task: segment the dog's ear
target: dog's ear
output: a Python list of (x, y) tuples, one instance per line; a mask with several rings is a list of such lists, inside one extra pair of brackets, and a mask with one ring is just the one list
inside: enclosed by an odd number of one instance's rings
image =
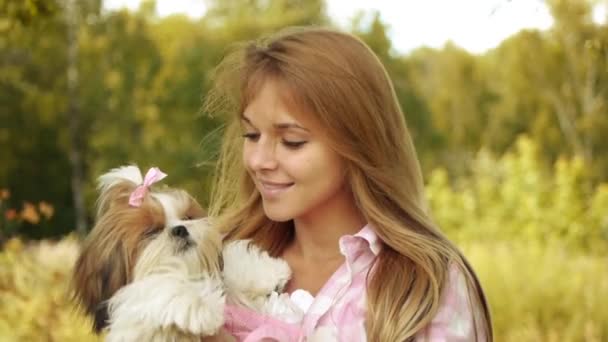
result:
[(143, 182), (143, 178), (140, 170), (137, 166), (133, 165), (129, 165), (113, 169), (106, 173), (102, 175), (98, 178), (98, 187), (101, 193), (117, 184), (121, 183), (126, 181), (135, 185), (139, 185)]
[(72, 279), (73, 298), (88, 315), (94, 319), (93, 330), (98, 333), (108, 324), (107, 302), (118, 290), (130, 281), (131, 259), (124, 236), (118, 228), (123, 217), (127, 213), (129, 196), (133, 191), (143, 180), (140, 170), (137, 166), (126, 166), (114, 169), (98, 178), (98, 187), (100, 194), (97, 205), (96, 225), (82, 245), (81, 252), (74, 267)]
[[(112, 239), (101, 239), (93, 234), (85, 243), (75, 265), (72, 278), (73, 298), (80, 306), (93, 320), (93, 329), (97, 334), (107, 325), (108, 316), (107, 309), (107, 301), (113, 296), (116, 291), (128, 283), (129, 279), (129, 261), (121, 241), (109, 241)], [(94, 239), (96, 243), (91, 243)]]
[(100, 194), (97, 203), (97, 220), (115, 205), (119, 205), (123, 206), (128, 203), (128, 198), (137, 185), (141, 184), (143, 180), (140, 170), (137, 166), (126, 166), (114, 169), (113, 169), (98, 178), (98, 189)]

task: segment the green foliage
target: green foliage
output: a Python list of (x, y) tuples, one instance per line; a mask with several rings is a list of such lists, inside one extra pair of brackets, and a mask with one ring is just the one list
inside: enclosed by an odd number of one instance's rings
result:
[(432, 172), (427, 187), (430, 205), (437, 222), (463, 250), (478, 274), (488, 297), (498, 341), (605, 341), (608, 337), (608, 312), (603, 305), (598, 305), (608, 294), (608, 276), (605, 270), (608, 260), (608, 184), (594, 185), (588, 181), (588, 171), (580, 158), (560, 158), (551, 169), (542, 164), (538, 144), (526, 136), (520, 136), (511, 150), (498, 158), (484, 148), (477, 154), (470, 165), (468, 176), (450, 179), (445, 169), (437, 169)]
[(10, 31), (12, 29), (16, 26), (26, 26), (31, 24), (39, 18), (52, 15), (58, 11), (58, 5), (56, 1), (52, 0), (23, 0), (19, 1), (11, 0), (0, 0), (0, 12), (2, 15), (0, 18), (0, 32)]
[[(483, 146), (487, 146), (487, 127), (493, 124), (488, 115), (488, 108), (495, 99), (488, 88), (486, 79), (489, 73), (485, 73), (476, 57), (449, 42), (442, 50), (422, 49), (413, 52), (409, 58), (412, 92), (421, 98), (426, 107), (428, 119), (432, 126), (432, 132), (437, 136), (433, 151), (434, 159), (429, 160), (435, 165), (447, 165), (451, 174), (462, 174), (464, 165), (468, 163), (473, 152)], [(418, 146), (426, 144), (423, 137), (419, 141)], [(406, 114), (413, 112), (406, 107)]]
[[(527, 132), (538, 143), (551, 162), (564, 153), (581, 157), (595, 180), (606, 180), (608, 175), (607, 147), (603, 134), (608, 128), (607, 116), (608, 102), (608, 33), (606, 24), (600, 25), (592, 22), (591, 1), (547, 0), (555, 21), (553, 27), (548, 32), (524, 31), (507, 40), (495, 51), (487, 56), (488, 72), (495, 76), (489, 82), (492, 90), (501, 101), (496, 101), (490, 113), (499, 118), (510, 127)], [(504, 125), (496, 125), (493, 133), (497, 135)]]
[(214, 34), (218, 35), (226, 42), (232, 42), (236, 40), (251, 39), (257, 38), (262, 35), (271, 33), (285, 26), (299, 26), (315, 24), (325, 24), (329, 21), (325, 14), (325, 2), (321, 0), (276, 0), (272, 1), (256, 0), (215, 0), (209, 2), (209, 8), (204, 21), (212, 28), (216, 28)]
[[(112, 167), (136, 162), (143, 168), (158, 166), (169, 173), (171, 184), (182, 186), (205, 201), (218, 143), (218, 121), (200, 113), (201, 99), (209, 88), (209, 74), (225, 52), (225, 47), (236, 40), (252, 38), (288, 25), (300, 25), (326, 22), (322, 1), (230, 2), (209, 2), (209, 13), (197, 22), (180, 15), (162, 19), (153, 16), (153, 2), (148, 2), (136, 13), (125, 11), (102, 13), (99, 0), (75, 1), (78, 6), (78, 117), (81, 123), (77, 138), (79, 150), (83, 153), (86, 203), (91, 214), (95, 196), (95, 178)], [(0, 2), (10, 10), (0, 26), (10, 21), (11, 35), (0, 35), (0, 101), (4, 104), (0, 110), (0, 121), (7, 124), (0, 127), (0, 186), (13, 189), (13, 201), (50, 201), (57, 209), (51, 223), (54, 228), (50, 231), (26, 227), (19, 230), (28, 237), (59, 236), (74, 229), (69, 156), (71, 150), (67, 120), (67, 43), (64, 2), (41, 2), (28, 0), (17, 6), (15, 1)]]
[(450, 181), (445, 169), (438, 169), (431, 173), (428, 187), (429, 201), (440, 226), (458, 241), (525, 241), (543, 244), (558, 242), (576, 250), (604, 254), (608, 247), (608, 184), (592, 185), (588, 180), (587, 170), (580, 158), (567, 159), (563, 157), (557, 161), (553, 169), (545, 169), (541, 161), (538, 145), (524, 135), (517, 140), (513, 150), (496, 159), (486, 150), (481, 150), (470, 165), (470, 175)]

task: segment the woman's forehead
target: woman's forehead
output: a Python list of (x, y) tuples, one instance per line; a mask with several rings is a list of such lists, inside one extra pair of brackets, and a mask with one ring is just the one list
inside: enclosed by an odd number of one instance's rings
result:
[(271, 80), (267, 80), (258, 87), (257, 91), (250, 93), (250, 100), (246, 105), (241, 115), (241, 120), (252, 124), (259, 119), (270, 120), (277, 124), (286, 126), (295, 125), (306, 128), (314, 124), (314, 119), (312, 113), (304, 108), (298, 101), (294, 101), (295, 94), (290, 90), (281, 82)]

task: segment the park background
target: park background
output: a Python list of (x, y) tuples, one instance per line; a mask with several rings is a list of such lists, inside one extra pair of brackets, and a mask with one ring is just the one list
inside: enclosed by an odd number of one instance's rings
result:
[[(489, 298), (497, 341), (608, 341), (608, 55), (608, 24), (592, 15), (595, 6), (608, 6), (604, 0), (545, 0), (553, 24), (546, 29), (522, 29), (486, 52), (472, 53), (451, 42), (437, 48), (422, 47), (406, 53), (397, 53), (387, 32), (389, 28), (378, 13), (360, 12), (344, 29), (361, 37), (378, 54), (391, 76), (420, 156), (433, 215), (447, 235), (461, 247), (476, 269)], [(232, 42), (255, 38), (288, 25), (335, 25), (322, 0), (205, 0), (207, 10), (200, 19), (181, 15), (157, 16), (154, 1), (144, 1), (136, 11), (104, 9), (101, 0), (0, 0), (0, 283), (0, 341), (94, 341), (87, 321), (74, 310), (66, 295), (70, 269), (78, 252), (79, 240), (91, 227), (95, 198), (95, 178), (106, 170), (129, 163), (159, 167), (169, 173), (168, 184), (184, 187), (206, 204), (222, 126), (221, 116), (201, 111), (202, 100), (209, 88), (212, 71)]]

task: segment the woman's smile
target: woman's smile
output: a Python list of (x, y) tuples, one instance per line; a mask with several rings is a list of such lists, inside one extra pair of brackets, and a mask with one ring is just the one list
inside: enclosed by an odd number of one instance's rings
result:
[(289, 190), (294, 183), (293, 182), (289, 183), (269, 182), (271, 181), (258, 180), (258, 187), (262, 195), (265, 199), (269, 199), (278, 198), (282, 194)]

